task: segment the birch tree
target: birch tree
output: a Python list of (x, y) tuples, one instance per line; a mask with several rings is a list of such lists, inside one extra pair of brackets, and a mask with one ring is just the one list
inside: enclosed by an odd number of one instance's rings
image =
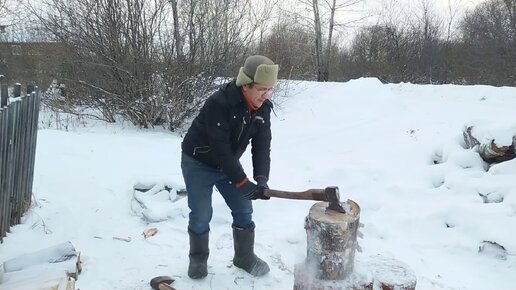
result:
[[(310, 4), (313, 12), (313, 26), (315, 33), (315, 56), (317, 72), (317, 81), (328, 81), (330, 77), (330, 63), (333, 57), (332, 52), (334, 41), (334, 33), (337, 27), (344, 27), (354, 22), (359, 21), (368, 16), (363, 16), (357, 19), (353, 19), (345, 18), (343, 13), (338, 12), (345, 12), (354, 6), (364, 1), (362, 0), (311, 0)], [(323, 29), (323, 25), (327, 25), (326, 29)], [(323, 30), (325, 33), (323, 36)]]

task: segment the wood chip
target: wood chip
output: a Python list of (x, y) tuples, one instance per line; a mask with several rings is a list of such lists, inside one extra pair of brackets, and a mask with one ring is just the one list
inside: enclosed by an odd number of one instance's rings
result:
[(113, 239), (122, 241), (129, 242), (131, 241), (131, 238), (129, 237), (113, 237)]
[(76, 252), (78, 253), (76, 264), (77, 272), (78, 273), (80, 274), (82, 271), (82, 262), (80, 256), (80, 252)]
[(157, 228), (150, 228), (145, 230), (144, 229), (143, 234), (144, 238), (147, 239), (149, 237), (153, 236), (158, 232)]

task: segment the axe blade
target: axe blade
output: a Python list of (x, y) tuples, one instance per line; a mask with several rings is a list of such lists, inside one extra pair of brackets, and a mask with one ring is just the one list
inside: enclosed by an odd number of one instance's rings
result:
[(331, 187), (326, 187), (324, 191), (328, 204), (327, 210), (331, 210), (342, 213), (346, 213), (345, 209), (342, 206), (340, 201), (340, 197), (339, 188), (336, 186), (329, 186)]

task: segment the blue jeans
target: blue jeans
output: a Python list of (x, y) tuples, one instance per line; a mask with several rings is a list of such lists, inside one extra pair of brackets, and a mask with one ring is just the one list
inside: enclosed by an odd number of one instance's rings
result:
[(200, 235), (207, 233), (210, 229), (209, 224), (213, 215), (212, 198), (213, 186), (216, 186), (230, 209), (233, 219), (233, 226), (244, 229), (250, 228), (254, 226), (252, 219), (253, 208), (252, 207), (252, 201), (243, 198), (236, 188), (234, 184), (231, 184), (229, 180), (222, 170), (215, 169), (183, 153), (182, 152), (181, 167), (187, 191), (188, 205), (190, 209), (188, 230), (195, 234)]

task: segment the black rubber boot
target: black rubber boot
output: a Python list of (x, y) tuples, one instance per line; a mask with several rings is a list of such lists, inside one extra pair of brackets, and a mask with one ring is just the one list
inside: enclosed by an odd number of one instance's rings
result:
[(233, 264), (237, 267), (242, 269), (246, 271), (250, 274), (254, 276), (261, 276), (267, 274), (270, 270), (270, 269), (267, 263), (256, 256), (254, 252), (254, 238), (255, 240), (254, 225), (250, 228), (246, 229), (241, 229), (233, 226), (233, 234), (235, 254), (233, 260)]
[(199, 279), (203, 278), (207, 276), (207, 261), (209, 254), (209, 233), (201, 235), (197, 235), (189, 231), (190, 241), (189, 263), (188, 272), (188, 276), (193, 279)]

